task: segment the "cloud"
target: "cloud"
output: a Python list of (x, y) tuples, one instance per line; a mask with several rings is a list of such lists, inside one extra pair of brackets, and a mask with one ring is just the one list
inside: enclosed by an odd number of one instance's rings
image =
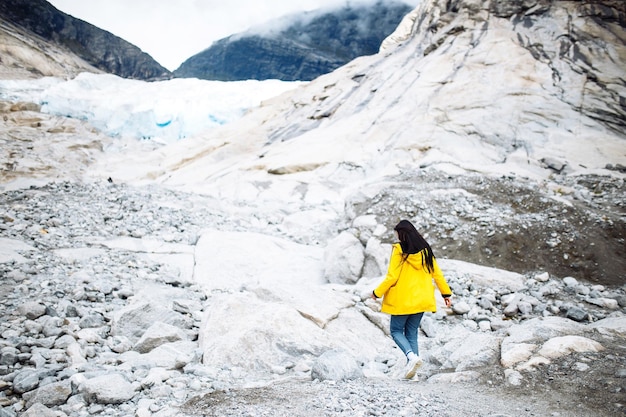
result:
[[(139, 47), (162, 65), (171, 70), (176, 69), (183, 61), (209, 47), (214, 41), (245, 30), (275, 18), (296, 12), (343, 5), (347, 3), (371, 3), (378, 0), (228, 0), (180, 0), (175, 2), (168, 0), (48, 0), (52, 5), (62, 11), (112, 33)], [(401, 0), (409, 4), (417, 4), (420, 0)]]

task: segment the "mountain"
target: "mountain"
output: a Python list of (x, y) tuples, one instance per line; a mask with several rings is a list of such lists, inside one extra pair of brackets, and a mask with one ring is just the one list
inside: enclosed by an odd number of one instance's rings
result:
[(2, 54), (0, 62), (0, 79), (25, 79), (45, 77), (73, 78), (81, 72), (103, 73), (103, 72), (60, 45), (36, 35), (30, 31), (0, 18), (0, 46)]
[[(21, 64), (20, 60), (28, 59), (33, 52), (44, 57), (44, 61), (40, 60), (30, 61), (36, 65), (32, 72), (43, 74), (53, 69), (46, 65), (65, 67), (71, 74), (76, 72), (66, 60), (83, 61), (78, 66), (88, 70), (90, 66), (104, 72), (111, 73), (126, 78), (149, 80), (168, 78), (171, 76), (170, 72), (137, 47), (110, 33), (60, 11), (44, 0), (7, 0), (0, 3), (0, 15), (3, 36), (13, 48), (13, 58), (8, 57), (18, 68)], [(37, 46), (33, 50), (33, 45), (15, 38), (15, 33), (33, 33), (27, 39), (37, 39)], [(58, 53), (50, 54), (46, 51), (56, 51), (60, 48), (79, 58), (58, 58), (66, 64), (57, 62)], [(25, 54), (19, 54), (17, 50), (25, 50)], [(41, 53), (39, 47), (44, 48)]]
[[(88, 73), (69, 81), (47, 79), (0, 82), (0, 188), (0, 367), (1, 415), (76, 417), (103, 412), (108, 416), (285, 416), (426, 415), (430, 416), (509, 415), (615, 416), (623, 414), (626, 346), (626, 219), (625, 118), (626, 6), (623, 1), (423, 0), (382, 44), (380, 53), (355, 59), (336, 70), (267, 100), (233, 121), (169, 144), (104, 135), (93, 128), (99, 115), (113, 128), (126, 123), (167, 124), (150, 110), (185, 109), (192, 118), (206, 118), (189, 91), (210, 81), (184, 78), (148, 83)], [(387, 271), (394, 226), (399, 219), (410, 219), (429, 241), (453, 293), (451, 307), (424, 313), (418, 338), (423, 365), (418, 380), (402, 380), (406, 359), (389, 335), (389, 319), (370, 295)], [(52, 99), (83, 110), (84, 118), (45, 113)], [(152, 91), (160, 87), (178, 89), (181, 95), (160, 101)], [(116, 99), (122, 81), (126, 93), (145, 100)]]
[(230, 81), (253, 79), (278, 79), (287, 81), (302, 80), (311, 80), (322, 74), (328, 73), (355, 58), (364, 55), (371, 55), (377, 53), (383, 39), (393, 32), (401, 20), (411, 9), (406, 3), (395, 1), (385, 1), (370, 5), (357, 4), (353, 6), (349, 5), (338, 9), (317, 11), (283, 17), (244, 33), (232, 35), (216, 42), (204, 51), (189, 58), (174, 72), (175, 77)]
[[(367, 213), (384, 219), (419, 218), (437, 239), (437, 246), (446, 248), (445, 256), (522, 272), (539, 266), (559, 275), (582, 274), (593, 280), (616, 282), (625, 279), (626, 261), (622, 254), (626, 228), (614, 197), (623, 186), (602, 184), (604, 176), (623, 175), (626, 152), (626, 108), (622, 105), (625, 82), (624, 3), (607, 1), (533, 3), (532, 8), (523, 2), (427, 0), (410, 13), (384, 43), (379, 54), (359, 58), (297, 90), (268, 101), (235, 124), (170, 147), (165, 158), (161, 152), (148, 165), (159, 166), (167, 186), (201, 189), (212, 195), (232, 198), (234, 180), (246, 203), (259, 206), (275, 195), (259, 185), (267, 182), (293, 184), (293, 204), (306, 211), (299, 188), (303, 182), (337, 206), (328, 217), (354, 219)], [(436, 199), (438, 187), (466, 190), (454, 199), (483, 201), (466, 212), (449, 213), (446, 190)], [(480, 213), (492, 207), (503, 215), (497, 227), (488, 222), (481, 226)], [(598, 205), (582, 203), (582, 195), (594, 195), (597, 186), (612, 203)], [(334, 227), (320, 224), (318, 230)]]
[[(522, 272), (539, 267), (559, 276), (579, 275), (598, 283), (623, 282), (626, 262), (622, 254), (626, 232), (621, 199), (626, 151), (626, 109), (623, 105), (625, 47), (625, 3), (611, 1), (542, 3), (541, 7), (495, 1), (449, 3), (431, 0), (423, 2), (403, 19), (397, 30), (384, 41), (378, 54), (361, 57), (292, 91), (268, 100), (234, 122), (140, 156), (110, 152), (97, 162), (121, 181), (157, 181), (167, 187), (204, 192), (263, 213), (280, 202), (283, 219), (309, 212), (311, 202), (321, 200), (310, 223), (318, 225), (304, 240), (325, 242), (333, 233), (366, 213), (393, 224), (393, 219), (420, 216), (424, 227), (432, 230), (435, 245), (446, 248), (442, 256)], [(118, 100), (119, 107), (88, 102), (89, 108), (79, 113), (88, 117), (104, 113), (110, 119), (96, 121), (106, 126), (150, 124), (149, 130), (185, 119), (172, 110), (176, 105), (189, 110), (192, 119), (209, 117), (185, 100), (165, 99), (156, 112)], [(57, 103), (86, 103), (70, 99), (73, 92), (94, 100), (112, 94), (91, 94), (70, 87), (56, 89)], [(503, 214), (496, 225), (480, 216), (494, 211)], [(74, 84), (85, 87), (103, 85), (84, 78)], [(466, 203), (450, 212), (448, 198)]]

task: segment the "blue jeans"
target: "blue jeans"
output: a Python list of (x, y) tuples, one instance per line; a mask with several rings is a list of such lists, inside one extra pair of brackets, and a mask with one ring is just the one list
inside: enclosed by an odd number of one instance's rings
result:
[(418, 348), (418, 332), (423, 313), (414, 313), (416, 314), (402, 315), (391, 315), (390, 324), (390, 331), (392, 338), (405, 355), (412, 351), (417, 355), (419, 355)]

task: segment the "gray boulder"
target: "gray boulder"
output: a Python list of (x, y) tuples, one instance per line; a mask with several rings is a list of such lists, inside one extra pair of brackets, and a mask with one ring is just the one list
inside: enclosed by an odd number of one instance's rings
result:
[(348, 284), (353, 284), (357, 282), (361, 275), (365, 258), (364, 249), (358, 238), (348, 232), (343, 232), (329, 243), (324, 253), (325, 275), (326, 280), (331, 283)]
[(30, 301), (32, 302), (27, 302), (21, 305), (18, 309), (19, 314), (25, 317), (30, 320), (34, 320), (46, 314), (46, 307), (42, 304), (35, 301)]
[(365, 261), (363, 269), (362, 276), (367, 277), (379, 277), (386, 274), (388, 262), (391, 251), (390, 245), (386, 244), (382, 244), (380, 240), (375, 237), (370, 237), (367, 242), (365, 249)]
[(166, 343), (180, 341), (186, 338), (184, 333), (177, 327), (161, 322), (156, 322), (150, 326), (135, 345), (133, 349), (141, 353), (145, 353), (149, 352), (155, 348)]
[(170, 309), (151, 303), (144, 303), (131, 305), (116, 312), (113, 317), (111, 328), (112, 336), (125, 336), (132, 342), (136, 343), (150, 326), (156, 322), (160, 322), (172, 325), (181, 328), (191, 328), (193, 323), (191, 319)]
[(20, 394), (36, 389), (39, 383), (40, 375), (38, 371), (31, 369), (26, 369), (19, 372), (15, 377), (13, 381), (13, 391)]
[(68, 417), (65, 413), (58, 411), (53, 410), (40, 403), (37, 403), (32, 406), (25, 412), (20, 416), (25, 417)]
[(22, 397), (27, 401), (26, 406), (29, 408), (37, 403), (47, 406), (51, 406), (64, 404), (68, 398), (72, 393), (72, 389), (70, 381), (66, 379), (65, 380), (41, 386), (35, 390), (25, 393)]
[(330, 350), (325, 352), (314, 361), (311, 371), (311, 378), (321, 380), (331, 380), (335, 381), (344, 380), (357, 379), (363, 376), (362, 371), (355, 359), (347, 352), (343, 350)]
[(133, 387), (121, 374), (112, 374), (110, 375), (104, 375), (93, 378), (86, 381), (83, 386), (83, 394), (87, 403), (110, 404), (121, 404), (131, 399), (136, 394)]

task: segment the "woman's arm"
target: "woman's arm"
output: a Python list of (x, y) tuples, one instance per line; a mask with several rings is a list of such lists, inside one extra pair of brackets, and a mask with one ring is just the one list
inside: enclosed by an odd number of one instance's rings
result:
[(391, 287), (396, 284), (400, 273), (402, 261), (402, 255), (398, 245), (393, 245), (391, 254), (387, 273), (385, 278), (374, 291), (372, 295), (377, 298), (383, 296), (389, 289)]
[(433, 274), (433, 278), (444, 300), (446, 306), (449, 307), (451, 306), (451, 298), (452, 292), (435, 258), (433, 258), (433, 265), (434, 269)]

